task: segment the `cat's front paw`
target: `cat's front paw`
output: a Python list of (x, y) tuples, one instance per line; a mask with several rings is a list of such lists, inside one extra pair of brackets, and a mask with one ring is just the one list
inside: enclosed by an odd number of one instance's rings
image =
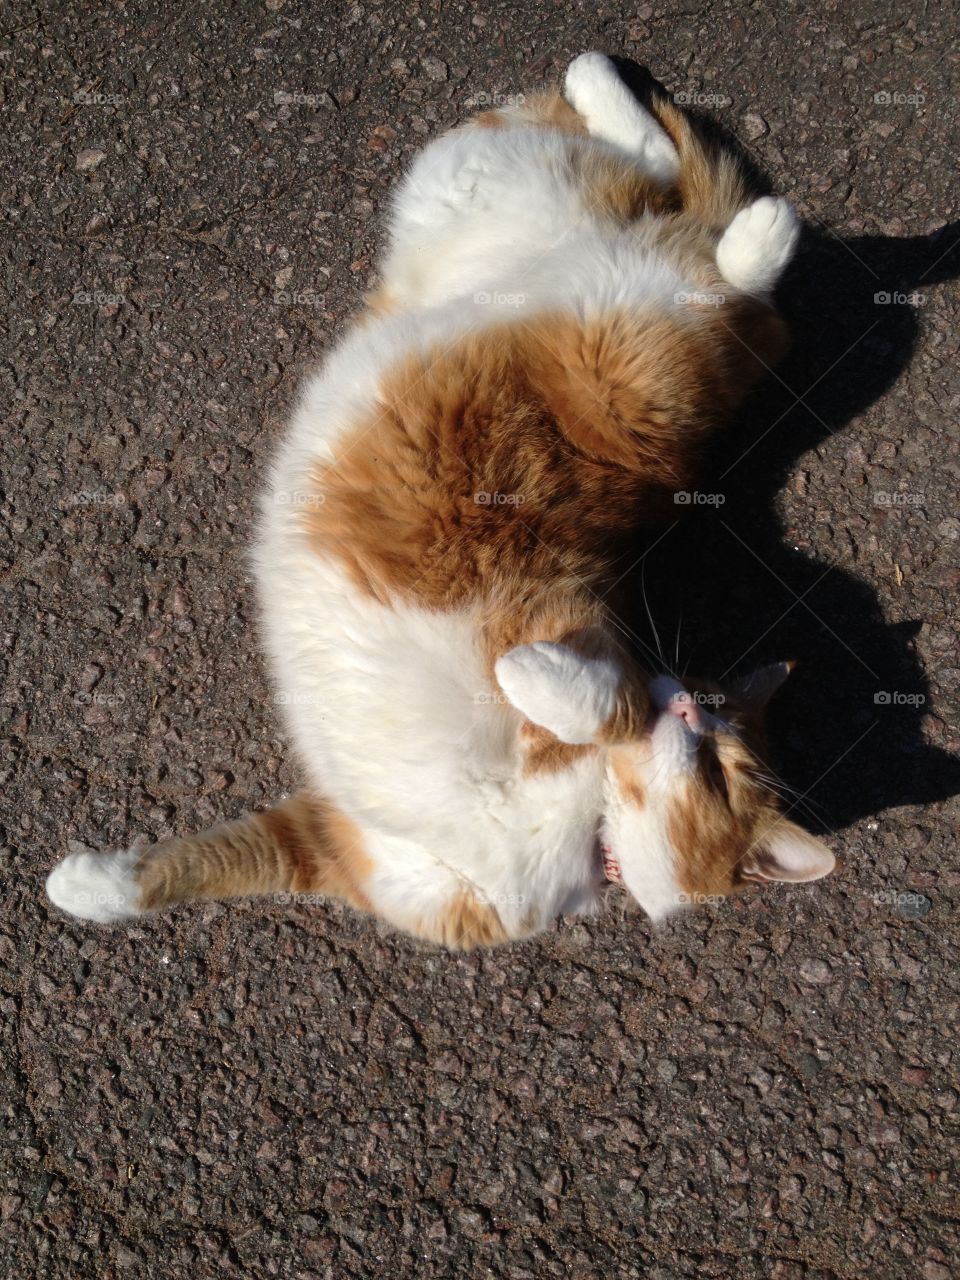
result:
[(563, 643), (535, 642), (516, 647), (500, 657), (495, 666), (496, 678), (507, 699), (533, 723), (547, 729), (563, 742), (577, 744), (589, 743), (613, 712), (622, 675), (619, 665), (611, 659), (584, 657)]
[(771, 291), (794, 254), (801, 225), (790, 202), (782, 198), (768, 196), (760, 198), (738, 212), (720, 239), (717, 250), (717, 264), (725, 280), (747, 293), (764, 294)]
[(101, 923), (111, 923), (140, 915), (139, 890), (133, 871), (143, 855), (137, 848), (115, 853), (100, 853), (75, 844), (74, 849), (48, 874), (46, 888), (49, 899), (64, 912), (85, 919)]

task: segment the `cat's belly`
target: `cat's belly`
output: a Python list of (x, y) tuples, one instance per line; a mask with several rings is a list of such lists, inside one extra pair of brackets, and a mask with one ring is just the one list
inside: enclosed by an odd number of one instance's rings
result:
[[(457, 299), (462, 312), (507, 318), (545, 308), (586, 306), (598, 308), (656, 303), (673, 307), (677, 295), (696, 288), (645, 241), (656, 221), (639, 217), (625, 232), (596, 217), (595, 207), (570, 178), (569, 137), (523, 127), (505, 131), (454, 132), (439, 139), (420, 156), (394, 200), (390, 250), (383, 268), (384, 285), (397, 303), (406, 308), (443, 306)], [(588, 148), (601, 152), (612, 150), (593, 138)]]
[(394, 278), (387, 274), (388, 285), (410, 309), (366, 318), (327, 357), (320, 371), (306, 383), (274, 471), (273, 484), (262, 503), (268, 523), (277, 524), (317, 498), (302, 487), (313, 466), (333, 461), (339, 444), (363, 422), (372, 422), (382, 404), (381, 389), (384, 379), (402, 363), (418, 356), (430, 363), (470, 333), (511, 322), (527, 325), (540, 313), (588, 315), (631, 310), (647, 315), (652, 307), (666, 314), (681, 307), (697, 287), (648, 244), (649, 227), (642, 218), (627, 231), (572, 225), (552, 244), (543, 245), (538, 233), (525, 236), (517, 230), (504, 243), (502, 226), (490, 241), (472, 234), (466, 226), (436, 233), (445, 251), (415, 254), (407, 275), (399, 257)]
[(340, 567), (305, 544), (289, 539), (270, 574), (259, 574), (264, 626), (279, 708), (314, 784), (336, 789), (338, 801), (348, 796), (351, 810), (364, 813), (391, 803), (441, 805), (445, 789), (476, 774), (493, 789), (510, 778), (516, 767), (512, 745), (518, 714), (499, 697), (481, 667), (471, 618), (465, 613), (438, 614), (399, 605), (389, 608), (359, 594)]

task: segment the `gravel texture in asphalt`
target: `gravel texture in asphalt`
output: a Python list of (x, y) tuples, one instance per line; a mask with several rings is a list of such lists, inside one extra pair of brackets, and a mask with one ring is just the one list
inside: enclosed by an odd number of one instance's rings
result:
[[(0, 36), (3, 466), (4, 691), (0, 953), (0, 1273), (13, 1277), (586, 1277), (949, 1280), (956, 1275), (958, 1072), (957, 648), (958, 186), (957, 14), (948, 4), (708, 2), (669, 4), (251, 3), (162, 6), (21, 0), (3, 5)], [(43, 876), (73, 838), (99, 848), (201, 827), (270, 801), (297, 783), (258, 655), (245, 547), (263, 474), (301, 376), (335, 340), (374, 278), (388, 189), (423, 142), (473, 109), (558, 80), (572, 56), (593, 47), (634, 59), (739, 140), (763, 184), (794, 199), (808, 228), (782, 291), (795, 345), (718, 446), (708, 487), (645, 559), (645, 586), (665, 643), (704, 675), (784, 656), (800, 661), (771, 718), (776, 766), (798, 793), (796, 814), (827, 832), (843, 863), (827, 882), (703, 905), (655, 930), (613, 890), (607, 912), (512, 949), (451, 958), (331, 905), (278, 901), (199, 906), (109, 932), (61, 917), (44, 899)], [(645, 643), (635, 570), (624, 617)]]

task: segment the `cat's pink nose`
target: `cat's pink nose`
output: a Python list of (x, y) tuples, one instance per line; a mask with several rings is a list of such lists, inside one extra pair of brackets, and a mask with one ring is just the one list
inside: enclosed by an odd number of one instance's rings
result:
[(692, 729), (697, 730), (700, 726), (700, 714), (698, 706), (693, 700), (689, 693), (684, 692), (670, 699), (665, 709), (668, 713), (678, 716)]

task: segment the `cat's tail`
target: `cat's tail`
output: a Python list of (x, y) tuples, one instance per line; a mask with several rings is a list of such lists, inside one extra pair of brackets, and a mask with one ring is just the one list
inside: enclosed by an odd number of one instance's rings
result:
[(671, 139), (679, 154), (680, 164), (676, 183), (682, 208), (696, 215), (698, 219), (719, 229), (727, 226), (738, 212), (754, 199), (740, 162), (726, 147), (706, 136), (702, 127), (662, 92), (653, 90), (649, 102), (650, 110)]
[(197, 836), (170, 839), (145, 850), (132, 849), (115, 853), (75, 852), (63, 859), (47, 877), (46, 890), (52, 902), (67, 913), (92, 921), (110, 923), (133, 918), (179, 902), (283, 893), (307, 893), (339, 898), (362, 910), (371, 910), (363, 888), (368, 863), (360, 831), (346, 816), (317, 794), (301, 791), (269, 810), (226, 823)]

